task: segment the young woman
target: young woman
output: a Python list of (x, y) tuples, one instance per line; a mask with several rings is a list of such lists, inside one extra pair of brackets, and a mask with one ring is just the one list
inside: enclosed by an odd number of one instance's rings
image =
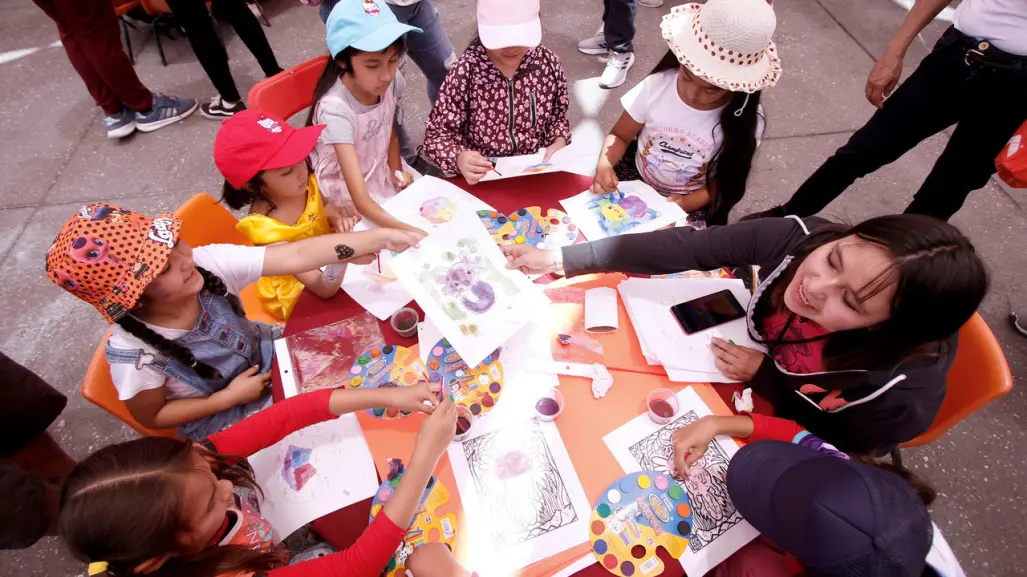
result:
[(470, 185), (477, 183), (493, 166), (489, 158), (532, 154), (545, 147), (545, 161), (570, 142), (571, 134), (567, 114), (569, 99), (566, 79), (559, 57), (541, 45), (541, 29), (538, 0), (510, 2), (503, 0), (479, 0), (477, 7), (479, 37), (473, 41), (450, 70), (430, 115), (425, 134), (424, 157), (447, 174), (461, 173)]
[(419, 236), (393, 229), (327, 234), (286, 244), (264, 247), (213, 245), (193, 249), (178, 237), (182, 222), (170, 213), (151, 218), (110, 204), (99, 203), (84, 207), (64, 225), (47, 253), (47, 275), (54, 283), (95, 307), (114, 325), (105, 350), (115, 388), (136, 420), (150, 428), (178, 427), (181, 436), (199, 440), (270, 404), (268, 372), (274, 355), (273, 339), (281, 334), (280, 328), (246, 320), (238, 295), (241, 290), (262, 276), (297, 275), (326, 265), (350, 262), (369, 264), (382, 249), (401, 251), (417, 242)]
[[(309, 169), (308, 157), (324, 125), (295, 129), (274, 115), (255, 110), (246, 110), (223, 122), (216, 137), (214, 151), (215, 163), (225, 178), (221, 201), (237, 211), (249, 206), (249, 213), (235, 227), (258, 246), (298, 240), (333, 232), (350, 232), (359, 219), (355, 217), (344, 218), (337, 207), (328, 203), (322, 196), (316, 179)], [(280, 320), (287, 320), (304, 287), (322, 298), (330, 298), (339, 290), (345, 265), (332, 264), (323, 271), (316, 269), (299, 274), (260, 278), (258, 282), (258, 294), (266, 310)]]
[[(380, 575), (406, 535), (435, 466), (452, 439), (456, 425), (456, 409), (448, 398), (435, 406), (439, 394), (427, 382), (409, 387), (389, 389), (324, 390), (287, 399), (199, 443), (167, 438), (147, 437), (103, 448), (81, 462), (70, 475), (61, 494), (60, 533), (75, 557), (89, 564), (88, 575), (148, 575), (154, 577), (247, 577), (258, 575), (269, 577), (353, 577)], [(347, 550), (286, 566), (291, 553), (277, 544), (281, 537), (260, 513), (254, 500), (237, 493), (261, 490), (244, 458), (277, 442), (294, 431), (348, 413), (381, 406), (432, 413), (423, 421), (404, 473), (389, 501), (353, 546)]]
[(327, 23), (327, 42), (331, 55), (316, 86), (307, 125), (321, 124), (325, 126), (310, 157), (321, 189), (327, 199), (347, 212), (355, 212), (376, 225), (404, 230), (424, 235), (423, 231), (403, 223), (387, 213), (380, 204), (413, 182), (414, 172), (402, 160), (395, 126), (397, 103), (403, 92), (402, 75), (397, 75), (398, 61), (404, 50), (403, 36), (409, 32), (421, 33), (420, 29), (398, 23), (386, 4), (359, 0), (341, 0), (332, 10)]
[(931, 425), (944, 397), (947, 372), (954, 358), (960, 327), (972, 316), (987, 291), (988, 278), (983, 262), (957, 228), (932, 218), (912, 214), (876, 217), (855, 226), (835, 225), (821, 219), (761, 219), (697, 231), (687, 227), (642, 234), (620, 236), (550, 251), (519, 245), (503, 247), (511, 267), (534, 273), (562, 271), (569, 276), (603, 271), (654, 274), (754, 265), (760, 266), (761, 281), (748, 307), (747, 326), (753, 339), (768, 346), (768, 354), (713, 338), (712, 347), (718, 369), (731, 378), (746, 382), (773, 405), (777, 415), (793, 421), (846, 452), (880, 454), (920, 434)]
[(615, 191), (620, 180), (642, 180), (689, 212), (704, 211), (707, 224), (726, 224), (728, 213), (744, 194), (756, 147), (764, 129), (760, 91), (776, 84), (782, 70), (772, 37), (776, 23), (774, 12), (765, 0), (712, 0), (704, 4), (688, 4), (676, 7), (662, 20), (661, 29), (670, 49), (649, 75), (621, 99), (624, 111), (604, 142), (591, 191), (604, 194)]

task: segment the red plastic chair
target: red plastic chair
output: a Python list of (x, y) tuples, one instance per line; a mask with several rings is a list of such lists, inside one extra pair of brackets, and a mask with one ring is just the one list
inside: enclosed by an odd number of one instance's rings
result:
[(288, 119), (312, 104), (314, 89), (328, 59), (328, 55), (322, 55), (293, 67), (260, 82), (253, 86), (248, 95), (248, 107), (273, 114), (283, 119)]

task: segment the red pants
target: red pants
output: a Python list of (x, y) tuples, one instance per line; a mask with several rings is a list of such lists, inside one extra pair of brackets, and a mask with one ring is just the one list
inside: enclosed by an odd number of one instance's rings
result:
[(146, 112), (152, 108), (152, 93), (141, 82), (123, 49), (120, 37), (118, 20), (110, 0), (33, 0), (57, 25), (61, 40), (71, 63), (81, 77), (94, 100), (107, 114), (119, 113), (125, 107), (138, 112)]

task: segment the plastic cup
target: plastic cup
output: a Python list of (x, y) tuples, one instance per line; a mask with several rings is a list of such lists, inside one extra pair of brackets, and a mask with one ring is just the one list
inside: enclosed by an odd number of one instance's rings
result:
[(410, 338), (416, 335), (417, 331), (417, 325), (420, 319), (417, 311), (409, 307), (405, 307), (393, 314), (390, 321), (391, 326), (401, 338)]
[(661, 388), (653, 390), (648, 396), (646, 400), (648, 417), (655, 423), (662, 425), (669, 423), (677, 414), (679, 410), (679, 404), (674, 392), (668, 389)]
[(555, 389), (550, 389), (543, 394), (538, 400), (535, 405), (535, 413), (538, 419), (542, 421), (554, 421), (562, 412), (565, 402), (561, 392)]
[(453, 438), (453, 442), (461, 442), (468, 437), (472, 428), (473, 420), (473, 416), (469, 409), (468, 409), (462, 405), (456, 405), (457, 417), (456, 433)]

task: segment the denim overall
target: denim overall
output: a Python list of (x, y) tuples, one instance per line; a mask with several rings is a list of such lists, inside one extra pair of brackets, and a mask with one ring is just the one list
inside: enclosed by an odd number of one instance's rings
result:
[[(273, 340), (281, 335), (281, 327), (252, 321), (236, 315), (227, 299), (204, 290), (198, 295), (202, 309), (193, 330), (172, 341), (188, 348), (197, 360), (213, 367), (222, 375), (221, 379), (203, 380), (194, 370), (160, 353), (145, 353), (140, 349), (127, 350), (114, 347), (108, 342), (105, 348), (105, 354), (109, 363), (132, 363), (138, 368), (149, 365), (171, 378), (179, 380), (208, 396), (225, 388), (233, 378), (254, 365), (259, 365), (261, 374), (271, 369), (274, 352)], [(179, 427), (179, 436), (199, 441), (270, 405), (271, 400), (270, 393), (246, 405), (239, 405)]]

